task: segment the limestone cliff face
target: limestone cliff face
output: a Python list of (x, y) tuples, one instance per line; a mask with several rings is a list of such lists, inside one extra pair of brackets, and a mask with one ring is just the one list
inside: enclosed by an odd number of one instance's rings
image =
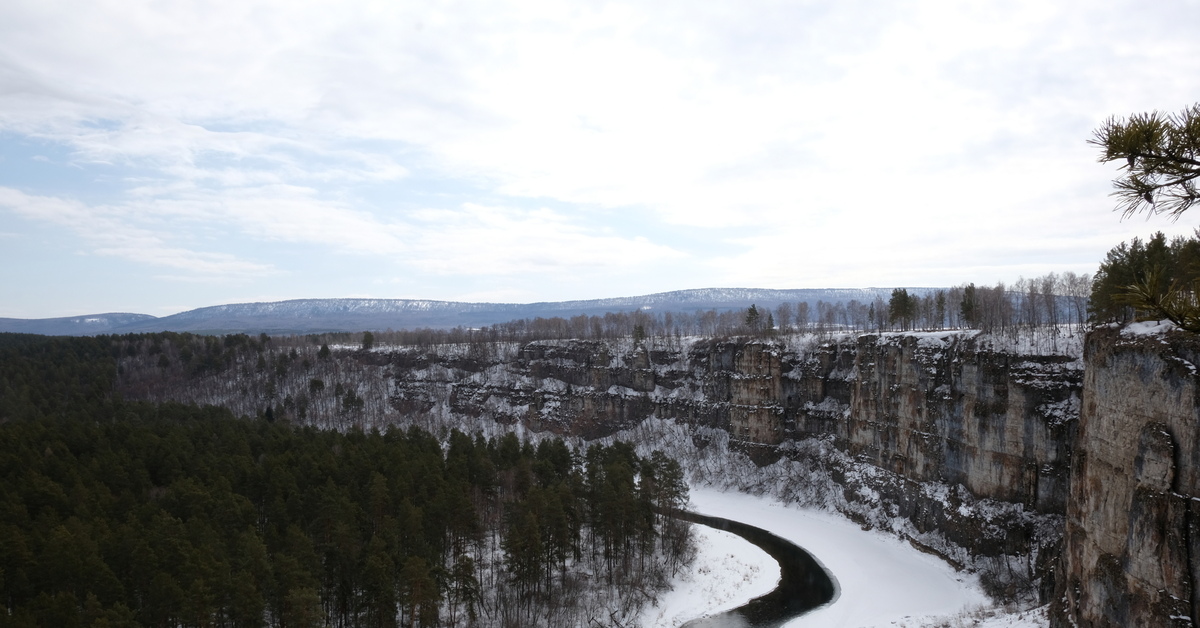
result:
[(511, 363), (432, 369), (423, 362), (406, 369), (397, 362), (394, 403), (417, 409), (422, 399), (447, 398), (449, 412), (474, 416), (486, 414), (508, 421), (521, 421), (534, 428), (595, 438), (632, 426), (651, 416), (724, 429), (738, 442), (771, 446), (790, 438), (832, 437), (842, 449), (911, 481), (961, 484), (976, 497), (1016, 503), (1038, 512), (1065, 513), (1068, 466), (1082, 375), (1079, 360), (1068, 356), (1022, 356), (994, 349), (971, 333), (934, 335), (872, 335), (790, 349), (773, 342), (704, 341), (686, 348), (651, 350), (629, 347), (622, 351), (607, 343), (578, 341), (528, 344)]
[[(992, 338), (966, 332), (945, 334), (882, 334), (791, 346), (769, 341), (708, 340), (684, 346), (650, 349), (591, 340), (529, 343), (508, 360), (394, 361), (392, 404), (404, 413), (435, 410), (461, 416), (486, 416), (536, 429), (596, 438), (638, 425), (650, 416), (728, 432), (733, 442), (757, 460), (770, 462), (786, 454), (796, 463), (818, 469), (841, 490), (833, 506), (864, 524), (898, 530), (914, 544), (956, 562), (970, 562), (991, 579), (990, 590), (1000, 596), (1049, 595), (1049, 574), (1066, 507), (1068, 473), (1080, 399), (1082, 362), (1070, 354), (1026, 355), (994, 348)], [(774, 446), (789, 441), (831, 444), (841, 455), (810, 454), (825, 447)]]
[[(680, 350), (617, 350), (603, 343), (533, 344), (524, 348), (515, 363), (473, 369), (447, 368), (438, 383), (396, 370), (398, 398), (418, 390), (448, 389), (452, 412), (505, 415), (541, 428), (598, 437), (653, 416), (728, 430), (735, 440), (769, 446), (787, 439), (825, 438), (852, 457), (882, 471), (864, 480), (835, 469), (849, 502), (868, 496), (881, 502), (889, 515), (909, 521), (918, 535), (928, 533), (979, 558), (1025, 557), (1034, 576), (1052, 574), (1052, 620), (1057, 627), (1191, 626), (1200, 621), (1200, 374), (1200, 340), (1189, 334), (1137, 334), (1104, 328), (1089, 334), (1083, 361), (1061, 355), (1032, 356), (991, 349), (986, 338), (969, 335), (873, 335), (792, 349), (774, 343), (702, 342)], [(1003, 507), (998, 517), (965, 505), (993, 499)], [(1052, 517), (1034, 520), (1013, 514), (1011, 507)], [(1052, 551), (1053, 538), (1063, 534), (1061, 552)]]
[(1078, 361), (1068, 356), (1026, 356), (980, 348), (977, 339), (966, 335), (937, 338), (910, 336), (862, 337), (857, 342), (848, 411), (839, 437), (844, 438), (850, 451), (868, 457), (875, 465), (916, 481), (936, 481), (963, 486), (976, 496), (1017, 503), (1040, 512), (1064, 513), (1070, 455), (1082, 376)]
[(233, 368), (191, 379), (155, 366), (154, 360), (126, 356), (121, 364), (125, 398), (220, 404), (245, 414), (275, 403), (276, 414), (327, 427), (372, 426), (428, 417), (453, 425), (463, 417), (480, 417), (589, 438), (605, 436), (655, 417), (725, 431), (748, 452), (778, 456), (789, 476), (772, 478), (778, 486), (806, 476), (825, 482), (817, 496), (866, 524), (886, 527), (935, 552), (997, 576), (996, 591), (1022, 589), (1042, 576), (1040, 594), (1053, 602), (1051, 618), (1057, 627), (1190, 626), (1200, 622), (1200, 374), (1200, 338), (1182, 333), (1140, 333), (1104, 328), (1089, 333), (1083, 359), (1069, 352), (997, 350), (994, 339), (973, 333), (865, 335), (828, 342), (712, 340), (652, 347), (596, 341), (535, 342), (520, 347), (479, 345), (387, 352), (342, 351), (336, 359), (320, 359), (314, 346), (304, 349), (304, 367), (254, 367), (255, 354)]
[[(228, 368), (189, 378), (140, 357), (124, 357), (122, 367), (125, 397), (218, 404), (248, 415), (274, 405), (274, 415), (323, 427), (379, 427), (411, 421), (442, 427), (462, 425), (475, 417), (591, 439), (632, 428), (654, 417), (690, 426), (692, 454), (716, 441), (722, 450), (726, 436), (757, 463), (780, 463), (761, 473), (775, 484), (754, 489), (790, 491), (790, 497), (828, 505), (867, 525), (890, 529), (929, 550), (997, 575), (997, 591), (1024, 591), (1049, 571), (1042, 562), (1061, 538), (1061, 518), (1067, 511), (1067, 480), (1080, 400), (1082, 361), (1056, 351), (1015, 351), (996, 347), (994, 337), (963, 333), (852, 335), (836, 340), (658, 340), (648, 346), (630, 341), (547, 341), (517, 345), (478, 343), (369, 351), (342, 348), (323, 358), (313, 344), (266, 357), (253, 351)], [(1134, 434), (1144, 452), (1135, 466), (1147, 487), (1181, 483), (1179, 467), (1166, 464), (1169, 452), (1187, 451), (1188, 433), (1173, 429)], [(1172, 494), (1143, 490), (1137, 502), (1107, 505), (1115, 513), (1134, 504), (1147, 513)], [(1094, 524), (1081, 518), (1076, 528), (1088, 531)], [(1106, 549), (1095, 554), (1123, 556)]]
[(1200, 617), (1200, 380), (1195, 366), (1200, 358), (1200, 340), (1190, 334), (1137, 335), (1103, 328), (1090, 334), (1085, 349), (1086, 372), (1077, 451), (1074, 458), (1058, 589), (1052, 614), (1055, 625), (1088, 628), (1127, 626), (1193, 626)]

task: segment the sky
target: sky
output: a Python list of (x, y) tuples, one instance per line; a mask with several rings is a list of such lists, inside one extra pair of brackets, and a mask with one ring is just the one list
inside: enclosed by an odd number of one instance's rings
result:
[(111, 312), (165, 315), (207, 305), (300, 298), (357, 297), (520, 302), (602, 298), (706, 287), (798, 288), (987, 285), (1057, 272), (1093, 273), (1109, 248), (1133, 237), (1192, 234), (1200, 216), (1121, 218), (1110, 195), (1118, 164), (1101, 164), (1088, 138), (1105, 118), (1155, 110), (1176, 112), (1200, 100), (1200, 0), (1124, 1), (842, 1), (468, 2), (9, 0), (0, 4), (0, 317), (35, 318)]

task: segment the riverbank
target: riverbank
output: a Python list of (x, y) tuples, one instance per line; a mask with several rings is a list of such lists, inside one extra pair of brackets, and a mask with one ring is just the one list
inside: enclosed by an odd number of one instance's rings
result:
[(687, 621), (732, 609), (775, 589), (780, 579), (779, 565), (764, 551), (737, 535), (702, 525), (693, 525), (697, 548), (697, 556), (690, 569), (677, 577), (673, 590), (662, 595), (655, 606), (645, 609), (636, 625), (642, 628), (676, 628)]

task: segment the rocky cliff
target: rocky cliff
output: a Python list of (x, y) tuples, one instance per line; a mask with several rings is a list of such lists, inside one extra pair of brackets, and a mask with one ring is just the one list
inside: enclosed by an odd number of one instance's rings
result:
[[(964, 333), (863, 335), (793, 344), (759, 340), (714, 340), (661, 348), (578, 341), (532, 343), (521, 348), (515, 360), (501, 363), (441, 361), (435, 369), (427, 359), (394, 362), (393, 404), (408, 411), (441, 411), (451, 416), (486, 416), (539, 429), (594, 438), (632, 427), (651, 417), (727, 432), (734, 446), (767, 464), (782, 456), (822, 458), (808, 463), (824, 470), (841, 491), (835, 506), (867, 525), (890, 527), (927, 549), (957, 562), (990, 561), (1009, 574), (998, 577), (997, 594), (1027, 593), (1048, 571), (1043, 549), (1056, 544), (1066, 508), (1069, 469), (1083, 374), (1077, 351), (1022, 352), (998, 346), (995, 338)], [(830, 443), (832, 448), (795, 447), (808, 440)]]
[(1125, 330), (1106, 328), (1090, 333), (1085, 349), (1086, 372), (1077, 448), (1073, 463), (1058, 587), (1051, 614), (1055, 625), (1088, 628), (1127, 626), (1193, 626), (1200, 617), (1200, 382), (1195, 364), (1200, 363), (1200, 341), (1194, 335), (1176, 332), (1164, 333), (1144, 325)]
[[(225, 405), (240, 413), (263, 412), (323, 426), (378, 426), (412, 420), (449, 426), (480, 419), (591, 439), (634, 428), (653, 418), (690, 430), (689, 445), (704, 447), (716, 438), (764, 465), (763, 474), (782, 473), (777, 485), (794, 497), (838, 509), (866, 525), (886, 528), (939, 555), (990, 573), (997, 593), (1018, 596), (1048, 572), (1045, 556), (1061, 536), (1061, 517), (1067, 511), (1068, 479), (1082, 384), (1082, 366), (1077, 350), (1017, 349), (1010, 341), (968, 332), (846, 335), (835, 338), (681, 340), (670, 338), (635, 345), (632, 341), (546, 341), (521, 345), (335, 350), (332, 358), (320, 358), (315, 347), (271, 348), (231, 361), (226, 370), (197, 379), (178, 376), (184, 360), (171, 357), (167, 368), (131, 354), (122, 365), (126, 394), (150, 390), (155, 397)], [(804, 485), (816, 487), (800, 496)]]
[(827, 345), (801, 363), (796, 437), (833, 433), (849, 452), (867, 459), (879, 467), (918, 482), (933, 481), (963, 486), (976, 496), (1021, 504), (1041, 512), (1063, 513), (1065, 506), (1068, 467), (1082, 376), (1079, 362), (1073, 355), (1026, 355), (993, 348), (989, 340), (967, 334), (929, 335), (861, 336), (848, 345)]
[[(835, 508), (867, 525), (885, 528), (930, 551), (978, 570), (993, 593), (1006, 596), (1036, 593), (1051, 604), (1056, 627), (1189, 626), (1200, 620), (1200, 379), (1200, 339), (1140, 323), (1125, 330), (1102, 328), (1089, 333), (1085, 349), (1066, 346), (1033, 348), (972, 332), (849, 336), (832, 339), (658, 341), (658, 345), (592, 341), (553, 341), (517, 345), (334, 350), (333, 357), (319, 357), (316, 346), (259, 347), (249, 354), (225, 354), (197, 374), (197, 359), (172, 344), (129, 349), (121, 361), (122, 392), (130, 397), (215, 403), (249, 415), (274, 406), (274, 416), (330, 427), (379, 426), (413, 420), (449, 425), (507, 423), (591, 439), (659, 422), (683, 434), (679, 453), (708, 457), (703, 465), (693, 464), (693, 477)], [(731, 450), (749, 454), (761, 465), (730, 481)]]
[(865, 335), (796, 347), (764, 341), (703, 341), (684, 349), (649, 350), (639, 345), (622, 352), (607, 343), (578, 341), (537, 343), (524, 346), (514, 362), (498, 365), (447, 363), (432, 371), (428, 360), (396, 360), (393, 403), (409, 409), (431, 409), (434, 399), (446, 399), (449, 413), (472, 416), (491, 415), (505, 421), (589, 437), (604, 436), (653, 416), (727, 430), (735, 440), (754, 445), (776, 445), (785, 440), (831, 436), (845, 450), (912, 481), (960, 484), (977, 497), (1013, 502), (1041, 512), (1065, 513), (1068, 467), (1082, 378), (1081, 363), (1072, 354), (1024, 355), (992, 347), (992, 339), (966, 334)]

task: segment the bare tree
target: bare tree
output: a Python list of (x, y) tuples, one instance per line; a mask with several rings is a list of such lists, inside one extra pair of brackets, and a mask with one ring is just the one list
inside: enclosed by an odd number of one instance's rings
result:
[(1067, 270), (1061, 277), (1064, 292), (1067, 298), (1070, 321), (1073, 325), (1076, 332), (1082, 329), (1087, 318), (1088, 302), (1091, 290), (1091, 276), (1086, 273), (1079, 275)]
[(797, 302), (795, 310), (795, 320), (797, 328), (802, 332), (807, 332), (809, 328), (810, 308), (808, 302)]
[(776, 323), (780, 332), (787, 333), (790, 329), (792, 323), (793, 311), (792, 304), (788, 302), (784, 302), (777, 305), (775, 313)]

